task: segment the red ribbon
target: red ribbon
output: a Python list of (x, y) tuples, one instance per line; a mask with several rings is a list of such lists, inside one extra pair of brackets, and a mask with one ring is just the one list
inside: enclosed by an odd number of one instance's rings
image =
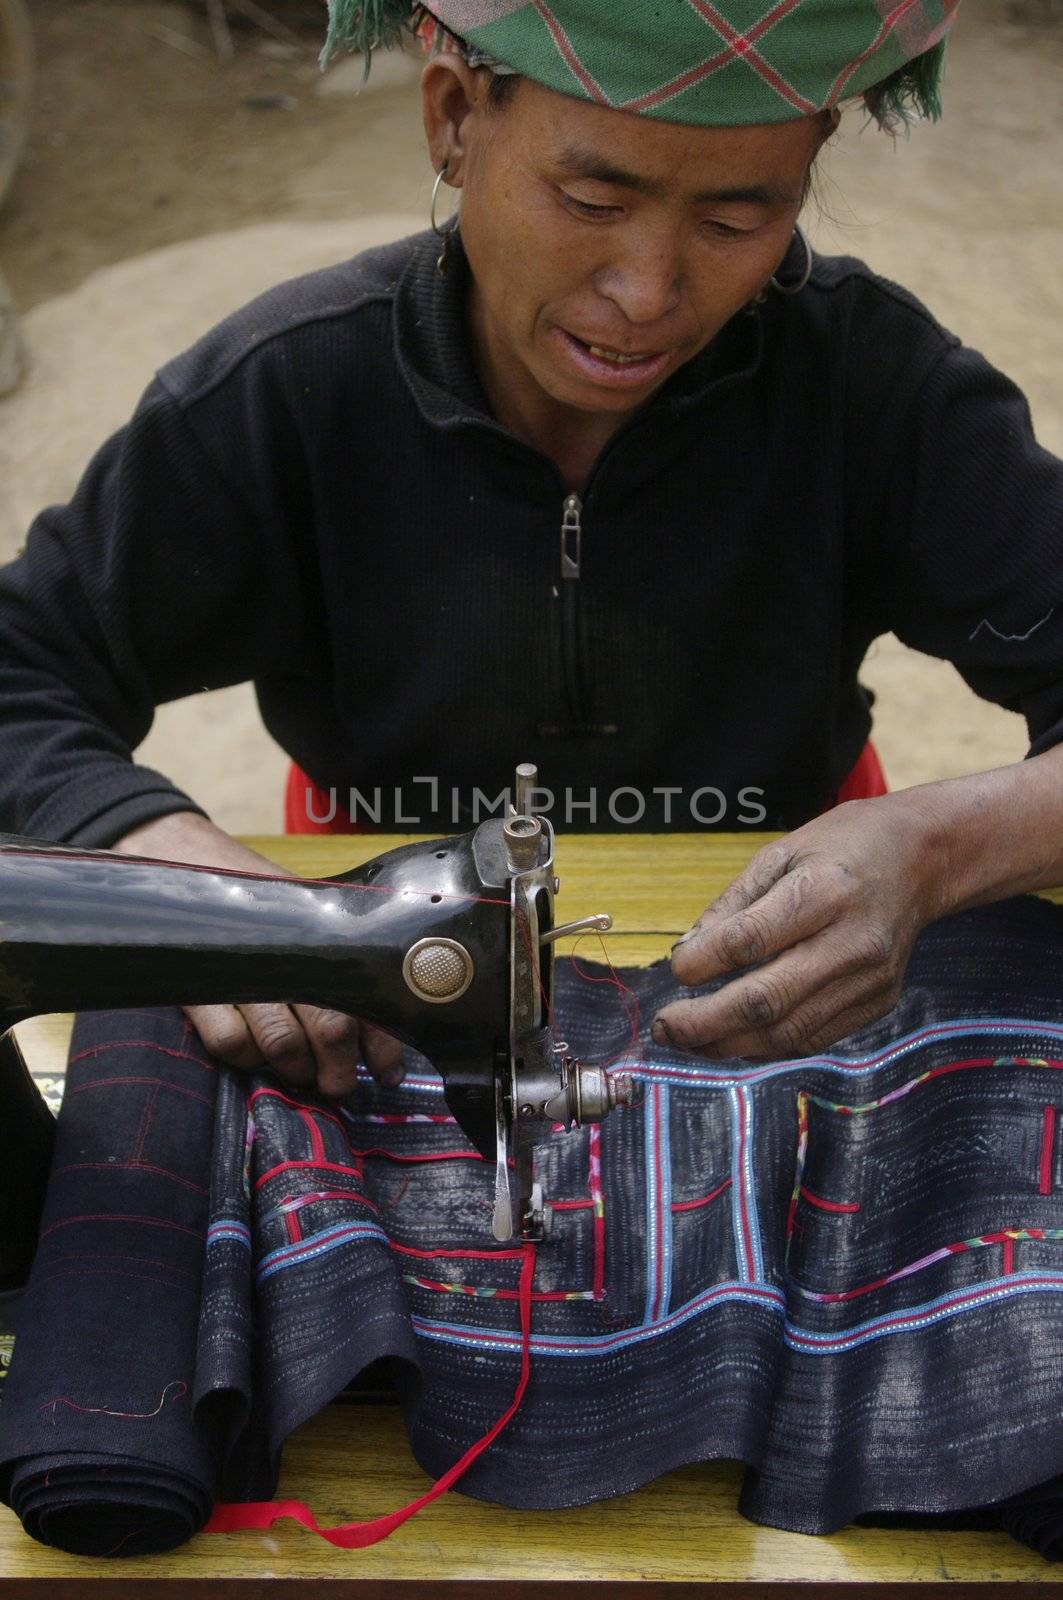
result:
[(203, 1531), (207, 1533), (224, 1533), (247, 1529), (269, 1529), (281, 1518), (292, 1518), (334, 1546), (344, 1549), (361, 1549), (382, 1541), (411, 1517), (451, 1488), (494, 1441), (515, 1415), (524, 1397), (530, 1372), (530, 1325), (535, 1254), (534, 1245), (522, 1244), (522, 1262), (518, 1295), (521, 1331), (521, 1363), (518, 1381), (511, 1404), (487, 1432), (477, 1441), (424, 1493), (401, 1509), (370, 1521), (346, 1523), (331, 1529), (321, 1527), (310, 1509), (302, 1501), (292, 1500), (224, 1504), (217, 1504)]

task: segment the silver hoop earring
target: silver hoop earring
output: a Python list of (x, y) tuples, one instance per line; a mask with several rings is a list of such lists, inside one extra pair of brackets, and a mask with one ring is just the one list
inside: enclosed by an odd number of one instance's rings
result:
[(430, 225), (433, 231), (442, 241), (442, 247), (436, 263), (439, 274), (446, 274), (449, 266), (449, 253), (453, 235), (458, 227), (457, 216), (449, 227), (441, 228), (436, 221), (436, 205), (440, 185), (449, 168), (449, 160), (439, 169), (432, 192), (430, 215)]
[(813, 264), (813, 252), (807, 238), (799, 226), (795, 225), (794, 236), (801, 241), (805, 254), (805, 265), (804, 270), (798, 282), (788, 285), (779, 282), (773, 274), (769, 280), (770, 286), (777, 292), (784, 295), (792, 296), (801, 292), (808, 282), (811, 275)]

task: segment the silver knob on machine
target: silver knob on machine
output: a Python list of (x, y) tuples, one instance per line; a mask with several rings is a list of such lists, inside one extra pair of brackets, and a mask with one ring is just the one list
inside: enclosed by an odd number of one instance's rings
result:
[(429, 937), (417, 941), (409, 948), (403, 962), (402, 970), (404, 979), (410, 989), (418, 998), (431, 1003), (446, 1003), (457, 999), (467, 990), (474, 974), (474, 963), (467, 949), (457, 941), (445, 938)]

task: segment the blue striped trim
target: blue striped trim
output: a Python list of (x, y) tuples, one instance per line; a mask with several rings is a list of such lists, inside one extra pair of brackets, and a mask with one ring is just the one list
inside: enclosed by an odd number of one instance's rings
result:
[(390, 1240), (382, 1229), (372, 1223), (351, 1223), (323, 1231), (302, 1241), (277, 1248), (263, 1257), (256, 1271), (256, 1281), (261, 1282), (278, 1272), (324, 1255), (352, 1241), (372, 1239), (389, 1246)]
[(670, 1145), (670, 1090), (666, 1084), (659, 1087), (660, 1143), (660, 1187), (661, 1203), (659, 1223), (662, 1254), (660, 1299), (657, 1308), (657, 1318), (664, 1318), (669, 1311), (672, 1288), (673, 1250), (671, 1150)]
[(206, 1239), (207, 1246), (227, 1239), (242, 1244), (250, 1251), (252, 1247), (252, 1239), (249, 1227), (240, 1221), (233, 1219), (222, 1219), (208, 1228)]
[[(784, 1315), (783, 1334), (785, 1345), (801, 1354), (824, 1357), (838, 1354), (878, 1338), (913, 1332), (990, 1304), (1032, 1293), (1063, 1293), (1063, 1273), (1013, 1274), (990, 1282), (970, 1297), (963, 1290), (857, 1325), (841, 1334), (809, 1334), (785, 1320), (785, 1297), (771, 1286), (730, 1283), (718, 1285), (657, 1323), (602, 1335), (576, 1336), (532, 1335), (531, 1348), (535, 1354), (587, 1359), (668, 1334), (722, 1304), (735, 1302), (756, 1303)], [(520, 1336), (493, 1329), (486, 1335), (459, 1325), (412, 1317), (414, 1330), (423, 1337), (473, 1348), (520, 1353)]]
[(1063, 1293), (1063, 1272), (1024, 1273), (1016, 1273), (990, 1280), (977, 1288), (952, 1290), (915, 1306), (880, 1315), (839, 1333), (804, 1331), (787, 1322), (784, 1329), (784, 1340), (790, 1348), (803, 1354), (828, 1355), (840, 1353), (876, 1339), (898, 1333), (917, 1332), (936, 1323), (992, 1303), (1031, 1293)]
[(658, 1222), (656, 1200), (657, 1172), (656, 1138), (660, 1114), (660, 1085), (654, 1084), (646, 1097), (643, 1116), (645, 1207), (645, 1271), (646, 1289), (642, 1322), (649, 1325), (654, 1319), (654, 1306), (656, 1290)]
[[(785, 1313), (785, 1298), (781, 1291), (767, 1285), (752, 1285), (727, 1282), (714, 1286), (657, 1323), (601, 1335), (568, 1336), (532, 1334), (530, 1348), (537, 1353), (585, 1358), (646, 1341), (670, 1332), (701, 1314), (713, 1305), (737, 1301), (761, 1305), (774, 1312)], [(413, 1316), (411, 1320), (417, 1332), (426, 1337), (480, 1349), (486, 1347), (519, 1354), (521, 1347), (520, 1334), (492, 1329), (478, 1333), (470, 1327)]]
[(743, 1146), (740, 1129), (739, 1093), (732, 1089), (729, 1093), (732, 1139), (730, 1176), (732, 1180), (730, 1198), (733, 1234), (736, 1259), (736, 1270), (741, 1281), (750, 1281), (747, 1260), (746, 1240), (742, 1214), (742, 1198), (744, 1182), (744, 1173), (742, 1164)]
[(749, 1240), (752, 1250), (754, 1265), (754, 1281), (762, 1281), (764, 1277), (763, 1253), (752, 1161), (754, 1142), (754, 1102), (750, 1087), (744, 1086), (737, 1091), (745, 1110), (744, 1147), (741, 1156), (742, 1179), (746, 1200), (746, 1216)]

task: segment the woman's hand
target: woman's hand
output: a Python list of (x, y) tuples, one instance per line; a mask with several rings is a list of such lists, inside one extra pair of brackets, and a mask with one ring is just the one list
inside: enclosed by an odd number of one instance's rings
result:
[(886, 1013), (895, 1004), (914, 941), (924, 925), (945, 911), (941, 887), (946, 870), (936, 821), (921, 792), (907, 791), (879, 798), (845, 803), (760, 851), (672, 951), (672, 972), (683, 985), (698, 986), (724, 975), (742, 973), (709, 996), (682, 999), (664, 1008), (653, 1022), (652, 1037), (709, 1058), (786, 1059), (819, 1051)]
[[(259, 1003), (184, 1007), (185, 1013), (197, 1030), (208, 1053), (230, 1065), (247, 1070), (270, 1069), (295, 1088), (314, 1089), (329, 1097), (342, 1097), (353, 1090), (359, 1059), (379, 1082), (392, 1087), (402, 1080), (401, 1042), (376, 1027), (341, 1013), (303, 1004)], [(112, 847), (118, 852), (253, 872), (283, 873), (277, 865), (244, 846), (195, 812), (169, 815), (135, 829)]]

